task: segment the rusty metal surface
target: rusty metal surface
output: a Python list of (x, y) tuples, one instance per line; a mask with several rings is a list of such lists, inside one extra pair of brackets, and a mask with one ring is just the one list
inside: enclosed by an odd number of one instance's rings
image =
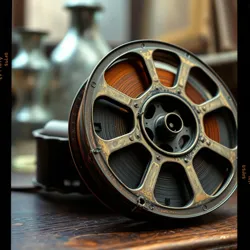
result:
[[(222, 205), (228, 199), (235, 189), (237, 184), (237, 146), (231, 149), (224, 146), (217, 142), (212, 140), (206, 135), (203, 123), (204, 115), (222, 107), (228, 108), (232, 112), (237, 128), (237, 111), (236, 104), (230, 92), (215, 72), (189, 52), (171, 45), (153, 41), (136, 41), (121, 46), (114, 50), (100, 62), (92, 73), (85, 87), (78, 94), (72, 107), (69, 123), (70, 145), (75, 162), (80, 175), (102, 201), (112, 207), (117, 208), (127, 214), (137, 211), (145, 213), (149, 216), (156, 215), (183, 218), (199, 216), (210, 212)], [(174, 157), (159, 152), (149, 145), (143, 134), (139, 118), (143, 113), (143, 108), (146, 101), (158, 94), (173, 95), (188, 103), (197, 120), (197, 135), (192, 147), (184, 154)], [(104, 74), (108, 67), (122, 56), (130, 52), (140, 55), (145, 64), (151, 80), (151, 86), (142, 95), (137, 98), (130, 97), (108, 85), (105, 79)], [(182, 208), (175, 208), (164, 206), (156, 201), (153, 191), (161, 166), (166, 162), (174, 162), (180, 164), (184, 169), (190, 183), (194, 196), (192, 202)], [(108, 140), (104, 140), (97, 135), (93, 127), (93, 106), (96, 99), (103, 96), (107, 97), (127, 107), (132, 111), (134, 119), (134, 127), (132, 131), (124, 135)], [(135, 143), (141, 144), (151, 153), (151, 161), (143, 181), (139, 188), (135, 189), (128, 188), (114, 173), (109, 166), (109, 157), (114, 152)], [(200, 182), (192, 164), (195, 156), (204, 147), (229, 160), (232, 167), (231, 173), (223, 187), (214, 195), (207, 195)], [(203, 70), (212, 80), (216, 85), (218, 89), (216, 96), (201, 104), (194, 104), (187, 95), (185, 89), (189, 73), (194, 66)], [(160, 49), (165, 52), (172, 52), (180, 59), (180, 66), (173, 87), (166, 87), (159, 80), (153, 59), (153, 52)], [(109, 191), (117, 197), (116, 201), (106, 195)], [(87, 169), (83, 166), (82, 162), (88, 162)], [(106, 191), (99, 189), (105, 186)]]

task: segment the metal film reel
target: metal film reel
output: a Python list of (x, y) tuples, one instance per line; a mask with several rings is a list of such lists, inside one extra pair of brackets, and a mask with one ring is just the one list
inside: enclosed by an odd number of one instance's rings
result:
[(237, 185), (237, 109), (235, 100), (229, 90), (213, 70), (191, 53), (173, 45), (151, 40), (142, 40), (127, 43), (111, 51), (96, 67), (77, 95), (72, 106), (69, 122), (69, 139), (71, 152), (77, 169), (82, 179), (93, 193), (107, 206), (128, 216), (139, 218), (160, 218), (164, 217), (181, 218), (196, 217), (210, 212), (222, 205), (233, 193)]

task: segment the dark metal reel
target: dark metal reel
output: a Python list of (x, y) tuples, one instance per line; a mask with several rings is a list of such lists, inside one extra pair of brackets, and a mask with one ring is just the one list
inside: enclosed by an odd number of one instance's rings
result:
[[(237, 128), (236, 111), (236, 104), (229, 90), (212, 70), (189, 52), (172, 45), (154, 41), (136, 41), (121, 46), (109, 53), (97, 66), (90, 77), (87, 84), (78, 94), (73, 104), (69, 122), (69, 135), (71, 151), (77, 168), (81, 176), (94, 194), (107, 205), (130, 216), (133, 212), (147, 217), (156, 216), (183, 218), (199, 216), (212, 211), (221, 205), (228, 199), (235, 189), (237, 184), (236, 175), (237, 168), (236, 164), (237, 146), (226, 134), (222, 135), (217, 133), (225, 124), (225, 119), (209, 118), (216, 121), (208, 124), (203, 122), (207, 116), (221, 108), (229, 110), (233, 125), (229, 128), (234, 132)], [(147, 118), (141, 122), (146, 114), (144, 108), (150, 99), (154, 99), (160, 95), (182, 100), (194, 117), (187, 119), (186, 112), (180, 114), (175, 105), (172, 112), (156, 112), (158, 118), (153, 114), (150, 127), (153, 134), (159, 133), (157, 142), (145, 134)], [(132, 89), (119, 82), (125, 69), (126, 54), (140, 75), (132, 78), (134, 68), (123, 80), (134, 84)], [(174, 152), (168, 149), (158, 150), (149, 140), (157, 145), (162, 134), (166, 134), (166, 140)], [(174, 76), (172, 86), (165, 84), (170, 78), (159, 77), (162, 72), (171, 72)], [(110, 85), (105, 77), (105, 73), (111, 69), (112, 80), (117, 76), (114, 85)], [(207, 77), (195, 73), (194, 77), (189, 74), (193, 68), (203, 69)], [(188, 95), (187, 88), (196, 90), (200, 99), (196, 98), (197, 103), (190, 99), (197, 94)], [(136, 64), (134, 58), (129, 57), (128, 53), (139, 56), (142, 60), (142, 64)], [(179, 135), (183, 131), (187, 132), (177, 140), (169, 140), (175, 136), (175, 131)], [(198, 84), (206, 81), (209, 77), (215, 86)], [(192, 139), (190, 144), (187, 140), (181, 142), (181, 146), (177, 147), (184, 135)], [(177, 65), (168, 54), (175, 55), (181, 64)], [(112, 75), (112, 66), (117, 65), (119, 71)], [(157, 67), (155, 61), (165, 64), (163, 68)], [(222, 164), (223, 168), (218, 170), (216, 164)], [(135, 83), (139, 82), (147, 82), (142, 86)], [(186, 126), (185, 120), (190, 121)], [(212, 159), (216, 159), (215, 165)], [(197, 82), (195, 77), (200, 78)], [(136, 95), (135, 89), (139, 90)]]

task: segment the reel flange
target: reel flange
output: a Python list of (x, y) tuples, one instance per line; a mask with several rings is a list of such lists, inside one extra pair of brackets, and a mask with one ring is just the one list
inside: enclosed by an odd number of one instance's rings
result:
[(233, 193), (237, 185), (237, 140), (236, 136), (237, 128), (237, 109), (233, 96), (222, 81), (211, 68), (206, 65), (191, 53), (172, 45), (160, 42), (148, 40), (127, 43), (115, 49), (100, 61), (76, 97), (72, 106), (69, 122), (69, 139), (71, 153), (77, 169), (82, 179), (92, 192), (100, 200), (109, 207), (126, 215), (138, 218), (165, 217), (186, 218), (199, 216), (210, 212), (222, 205)]

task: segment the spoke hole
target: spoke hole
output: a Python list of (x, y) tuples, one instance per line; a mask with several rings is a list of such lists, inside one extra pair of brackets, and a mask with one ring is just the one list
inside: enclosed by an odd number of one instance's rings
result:
[(154, 116), (156, 109), (154, 105), (152, 104), (153, 105), (149, 105), (149, 107), (147, 109), (145, 113), (145, 117), (146, 119), (150, 119)]
[(165, 101), (162, 103), (162, 107), (165, 112), (170, 113), (175, 111), (175, 108), (173, 104), (172, 105), (170, 101)]
[(236, 146), (237, 142), (237, 132), (235, 120), (232, 113), (229, 109), (223, 107), (219, 109), (209, 113), (205, 115), (203, 122), (204, 122), (205, 131), (206, 135), (212, 139), (212, 140), (216, 141), (229, 148), (233, 148)]
[(110, 66), (105, 73), (105, 79), (108, 84), (114, 88), (127, 95), (133, 98), (138, 98), (142, 94), (150, 87), (151, 83), (147, 68), (142, 57), (135, 53), (127, 53), (121, 57)]
[(187, 177), (185, 171), (182, 166), (176, 163), (172, 163), (168, 162), (163, 164), (160, 171), (156, 184), (154, 192), (155, 197), (157, 201), (161, 204), (166, 206), (177, 207), (182, 207), (186, 205), (191, 201), (193, 197), (193, 193), (191, 188)]
[(150, 139), (153, 140), (154, 139), (154, 135), (151, 129), (150, 129), (146, 127), (145, 129)]
[(186, 146), (187, 146), (188, 143), (190, 139), (191, 138), (187, 135), (185, 135), (181, 137), (178, 143), (180, 148), (182, 149)]
[[(197, 67), (193, 67), (190, 72), (189, 78), (188, 79), (188, 83), (186, 84), (186, 88), (185, 90), (187, 95), (194, 103), (199, 104), (200, 104), (214, 97), (215, 97), (218, 92), (218, 88), (214, 81), (210, 78), (210, 76), (205, 73), (202, 69)], [(207, 93), (205, 94), (200, 94), (202, 93)]]
[(161, 50), (155, 50), (153, 54), (153, 57), (157, 73), (159, 79), (161, 83), (162, 84), (167, 87), (171, 87), (174, 85), (177, 68), (178, 68), (180, 64), (180, 60), (178, 56), (175, 54), (174, 53)]
[(109, 165), (112, 170), (120, 181), (124, 183), (128, 187), (132, 189), (138, 188), (139, 184), (140, 185), (148, 165), (151, 160), (151, 155), (147, 149), (141, 144), (137, 143), (121, 149), (112, 153), (109, 158)]
[(105, 98), (98, 98), (94, 104), (93, 116), (94, 120), (94, 128), (97, 135), (106, 140), (111, 139), (129, 133), (133, 128), (134, 124), (134, 120), (132, 111), (128, 108), (122, 106), (112, 102), (112, 100), (108, 98), (104, 99)]
[(193, 162), (194, 168), (199, 179), (204, 190), (207, 194), (212, 195), (216, 194), (221, 188), (229, 177), (231, 171), (227, 171), (227, 169), (231, 169), (231, 165), (229, 161), (225, 158), (208, 149), (204, 148), (205, 149), (201, 149), (195, 157)]

